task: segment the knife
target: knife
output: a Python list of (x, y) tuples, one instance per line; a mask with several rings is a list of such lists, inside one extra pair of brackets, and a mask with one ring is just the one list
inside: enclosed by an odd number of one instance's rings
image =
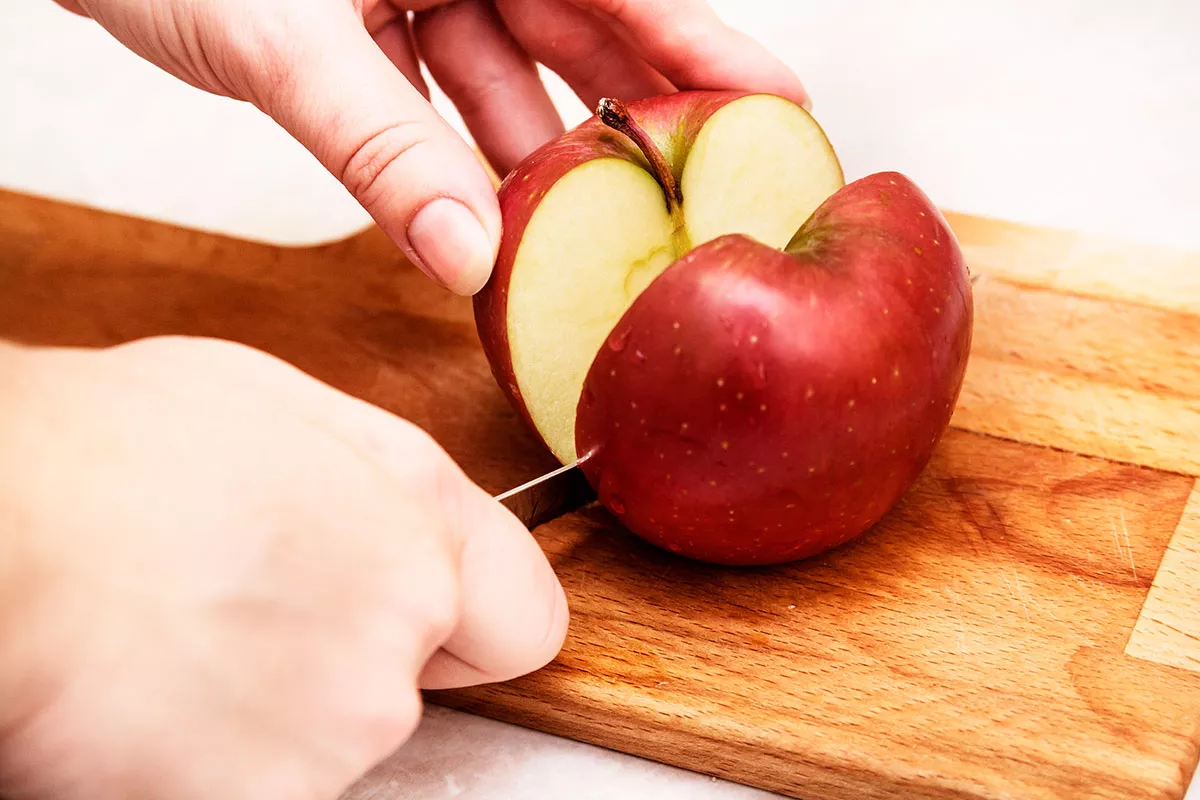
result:
[(513, 488), (494, 496), (495, 500), (502, 502), (577, 468), (586, 460), (587, 455), (554, 470)]
[(531, 530), (542, 524), (586, 505), (595, 499), (595, 494), (578, 469), (593, 454), (589, 452), (582, 457), (494, 496), (493, 499), (501, 504), (514, 514)]

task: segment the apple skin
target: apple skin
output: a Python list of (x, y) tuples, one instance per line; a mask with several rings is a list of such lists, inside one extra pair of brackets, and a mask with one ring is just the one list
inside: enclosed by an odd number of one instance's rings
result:
[(926, 465), (954, 410), (967, 364), (973, 325), (972, 290), (961, 251), (945, 220), (921, 190), (899, 173), (881, 173), (857, 181), (836, 192), (810, 217), (785, 254), (742, 236), (724, 236), (695, 249), (660, 275), (628, 309), (591, 365), (578, 409), (576, 440), (579, 453), (594, 452), (582, 469), (604, 505), (633, 533), (660, 547), (696, 560), (727, 565), (765, 565), (807, 558), (860, 536), (892, 508)]
[[(508, 337), (507, 312), (510, 277), (525, 230), (542, 197), (569, 171), (589, 161), (600, 158), (622, 158), (651, 170), (645, 158), (629, 139), (604, 125), (597, 117), (593, 117), (535, 151), (502, 181), (497, 193), (502, 215), (503, 236), (491, 279), (472, 299), (477, 330), (494, 377), (531, 432), (541, 440), (541, 436), (528, 413), (513, 369)], [(704, 124), (715, 113), (730, 102), (758, 93), (741, 91), (702, 91), (696, 90), (653, 97), (628, 103), (629, 114), (645, 129), (672, 168), (675, 178), (679, 180), (685, 156)]]

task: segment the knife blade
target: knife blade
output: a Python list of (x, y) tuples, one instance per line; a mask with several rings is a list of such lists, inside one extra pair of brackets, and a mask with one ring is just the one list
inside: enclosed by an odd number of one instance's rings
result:
[(515, 515), (531, 530), (558, 517), (582, 507), (595, 499), (595, 494), (578, 468), (590, 457), (590, 453), (492, 497)]
[(502, 502), (577, 468), (586, 460), (585, 456), (508, 490), (494, 496), (495, 500)]

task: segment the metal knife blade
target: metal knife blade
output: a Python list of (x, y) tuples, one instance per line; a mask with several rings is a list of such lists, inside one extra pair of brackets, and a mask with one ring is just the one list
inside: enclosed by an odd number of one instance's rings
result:
[(593, 490), (578, 468), (593, 455), (594, 450), (573, 461), (494, 496), (495, 500), (503, 505), (531, 529), (585, 505), (596, 498)]
[(586, 458), (579, 458), (550, 472), (535, 478), (520, 485), (495, 496), (494, 499), (502, 502), (539, 485), (566, 473), (578, 467)]
[(580, 508), (595, 499), (594, 493), (578, 467), (588, 460), (585, 456), (494, 496), (494, 499), (515, 515), (531, 530), (560, 516)]

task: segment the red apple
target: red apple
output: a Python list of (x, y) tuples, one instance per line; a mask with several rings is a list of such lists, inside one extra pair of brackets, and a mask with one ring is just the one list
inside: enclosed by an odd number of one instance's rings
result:
[(891, 508), (918, 475), (949, 420), (965, 371), (972, 321), (971, 290), (960, 251), (941, 214), (918, 188), (898, 173), (875, 175), (844, 187), (837, 158), (817, 123), (800, 107), (774, 96), (700, 92), (676, 94), (623, 107), (607, 102), (598, 116), (538, 152), (507, 177), (499, 192), (506, 230), (495, 275), (475, 302), (481, 338), (497, 378), (528, 423), (564, 464), (586, 454), (583, 471), (603, 502), (635, 535), (692, 558), (723, 564), (767, 564), (808, 557), (863, 533)]
[(949, 421), (967, 364), (972, 318), (971, 290), (960, 252), (944, 220), (922, 192), (902, 175), (881, 173), (849, 185), (821, 206), (782, 253), (741, 235), (727, 235), (693, 250), (654, 281), (628, 309), (598, 352), (585, 381), (577, 423), (578, 451), (595, 453), (582, 467), (601, 499), (630, 529), (656, 544), (698, 559), (729, 564), (777, 563), (814, 555), (864, 532), (891, 508), (919, 474)]

